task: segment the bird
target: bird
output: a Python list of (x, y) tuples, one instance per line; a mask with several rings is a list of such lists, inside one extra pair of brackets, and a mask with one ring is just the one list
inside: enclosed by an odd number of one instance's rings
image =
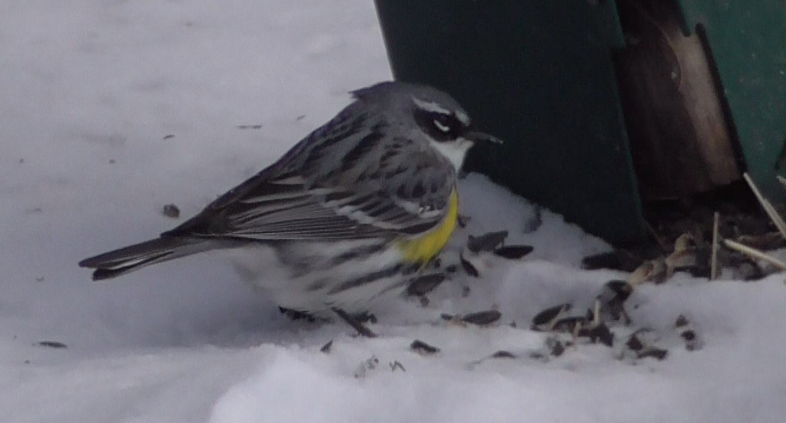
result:
[(337, 315), (366, 337), (376, 335), (353, 316), (367, 312), (376, 299), (401, 293), (442, 250), (456, 227), (458, 216), (457, 178), (469, 148), (480, 142), (501, 143), (496, 137), (475, 130), (467, 111), (450, 95), (429, 85), (388, 81), (350, 92), (353, 101), (330, 120), (297, 143), (278, 160), (210, 203), (198, 214), (159, 237), (82, 260), (78, 266), (93, 269), (92, 280), (106, 280), (155, 264), (211, 250), (226, 250), (238, 275), (263, 291), (282, 308), (315, 316)]

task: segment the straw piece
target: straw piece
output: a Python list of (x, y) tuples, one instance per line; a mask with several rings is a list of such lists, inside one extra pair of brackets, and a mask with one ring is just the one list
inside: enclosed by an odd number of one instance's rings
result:
[(786, 263), (783, 262), (761, 251), (744, 245), (728, 239), (724, 239), (724, 244), (726, 247), (741, 253), (755, 259), (765, 261), (777, 267), (782, 271), (786, 271)]
[(786, 224), (768, 200), (764, 198), (746, 171), (743, 176), (769, 217), (773, 222), (782, 236), (786, 239)]
[(719, 220), (720, 214), (717, 212), (714, 213), (713, 232), (712, 246), (711, 259), (711, 271), (710, 280), (716, 280), (718, 276), (718, 260), (719, 238)]

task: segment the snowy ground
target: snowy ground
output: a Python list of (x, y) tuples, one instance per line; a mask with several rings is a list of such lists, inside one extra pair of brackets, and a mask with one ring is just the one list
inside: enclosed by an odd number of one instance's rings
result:
[[(176, 203), (187, 218), (220, 193), (269, 164), (293, 144), (348, 103), (347, 91), (390, 77), (372, 0), (222, 0), (70, 0), (30, 0), (0, 2), (0, 422), (289, 422), (417, 421), (650, 422), (781, 422), (786, 414), (786, 288), (782, 274), (754, 283), (727, 281), (709, 283), (680, 275), (666, 285), (637, 288), (629, 302), (637, 326), (654, 328), (670, 351), (666, 360), (620, 361), (609, 347), (585, 344), (549, 361), (529, 356), (543, 347), (545, 335), (525, 329), (536, 312), (557, 303), (589, 300), (604, 282), (624, 274), (579, 270), (581, 257), (609, 247), (547, 211), (535, 233), (522, 233), (534, 207), (474, 174), (461, 183), (463, 212), (474, 219), (453, 240), (460, 246), (468, 235), (503, 229), (511, 230), (511, 242), (535, 245), (535, 252), (519, 263), (500, 262), (480, 280), (460, 276), (438, 288), (428, 309), (404, 300), (379, 313), (378, 340), (354, 339), (346, 325), (291, 322), (241, 282), (220, 258), (206, 255), (161, 265), (105, 283), (94, 283), (76, 263), (87, 256), (150, 237), (179, 223), (159, 213), (163, 204)], [(491, 308), (500, 309), (503, 323), (491, 328), (461, 327), (440, 322), (439, 312), (464, 313)], [(688, 353), (670, 329), (679, 313), (689, 316), (704, 342), (701, 350)], [(416, 338), (442, 348), (437, 356), (421, 356), (407, 349)], [(361, 363), (374, 355), (380, 364), (357, 378)], [(509, 351), (519, 358), (480, 360), (499, 350)], [(62, 342), (68, 349), (41, 347), (40, 341)], [(330, 339), (335, 340), (329, 355), (318, 351)], [(397, 360), (407, 371), (392, 371), (389, 364)], [(470, 287), (469, 297), (461, 298), (462, 285)], [(238, 125), (263, 125), (258, 129), (239, 129)]]

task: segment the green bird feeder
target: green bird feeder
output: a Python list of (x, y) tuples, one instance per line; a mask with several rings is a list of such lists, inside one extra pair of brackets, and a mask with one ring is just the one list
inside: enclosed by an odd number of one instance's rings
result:
[[(466, 169), (483, 173), (519, 194), (564, 215), (566, 219), (617, 245), (641, 241), (646, 235), (642, 206), (651, 196), (693, 194), (740, 179), (742, 169), (750, 172), (770, 196), (782, 195), (774, 178), (786, 137), (785, 91), (786, 5), (782, 0), (675, 1), (635, 0), (478, 1), (472, 0), (375, 0), (393, 74), (397, 80), (430, 84), (448, 92), (467, 108), (477, 127), (506, 141), (503, 146), (476, 147), (467, 159)], [(636, 74), (647, 60), (656, 60), (667, 71), (671, 62), (677, 63), (677, 81), (672, 71), (661, 74), (643, 72), (644, 83)], [(663, 32), (669, 33), (670, 24), (679, 30), (673, 58), (663, 52)], [(715, 106), (716, 114), (700, 113), (707, 103)], [(699, 102), (685, 93), (710, 93)], [(692, 161), (702, 161), (699, 171), (691, 171)], [(686, 143), (693, 147), (681, 150), (677, 143)], [(715, 116), (720, 123), (702, 123)], [(665, 162), (678, 164), (662, 169)], [(636, 33), (644, 38), (637, 44)]]

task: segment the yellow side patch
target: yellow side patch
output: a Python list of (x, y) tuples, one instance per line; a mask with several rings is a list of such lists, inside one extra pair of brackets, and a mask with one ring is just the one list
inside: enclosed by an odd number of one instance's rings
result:
[(443, 221), (435, 228), (421, 237), (402, 241), (399, 245), (407, 261), (421, 263), (425, 264), (439, 254), (448, 241), (457, 224), (458, 212), (458, 195), (454, 188), (449, 200), (449, 209)]

